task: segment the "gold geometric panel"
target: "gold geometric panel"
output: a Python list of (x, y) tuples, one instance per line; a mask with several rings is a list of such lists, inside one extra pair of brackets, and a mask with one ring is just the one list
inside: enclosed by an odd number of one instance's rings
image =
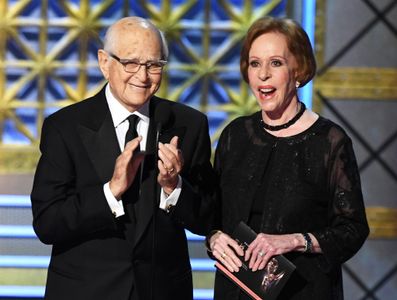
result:
[(106, 0), (45, 1), (0, 1), (0, 172), (29, 173), (34, 171), (38, 157), (38, 147), (41, 126), (45, 117), (60, 108), (81, 100), (97, 92), (105, 83), (98, 68), (96, 54), (106, 27), (122, 16), (136, 15), (151, 19), (165, 34), (169, 43), (171, 56), (158, 95), (193, 106), (208, 114), (213, 142), (217, 140), (220, 131), (226, 123), (237, 116), (249, 113), (257, 109), (255, 100), (249, 94), (248, 88), (240, 78), (238, 61), (240, 44), (247, 29), (256, 18), (269, 14), (285, 15), (286, 1), (272, 0), (257, 2), (248, 1), (200, 0), (177, 1), (165, 0), (150, 1)]
[(323, 75), (316, 78), (316, 88), (322, 91), (322, 94), (327, 97), (334, 98), (342, 97), (345, 99), (372, 99), (397, 100), (397, 69), (389, 68), (370, 68), (362, 67), (358, 68), (346, 67), (332, 67)]
[(369, 207), (366, 211), (368, 220), (371, 229), (370, 238), (393, 238), (397, 237), (397, 209), (381, 207)]

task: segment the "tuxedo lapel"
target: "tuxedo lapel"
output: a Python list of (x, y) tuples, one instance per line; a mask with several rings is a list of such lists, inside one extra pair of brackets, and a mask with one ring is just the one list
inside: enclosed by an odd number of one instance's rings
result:
[[(155, 202), (159, 201), (159, 190), (157, 182), (157, 161), (155, 161), (156, 156), (155, 153), (157, 145), (156, 144), (156, 125), (152, 117), (150, 117), (146, 148), (147, 155), (145, 157), (143, 164), (143, 168), (141, 182), (141, 191), (139, 199), (137, 203), (135, 203), (136, 218), (137, 218), (135, 237), (135, 244), (138, 243), (145, 231), (153, 215)], [(150, 109), (150, 116), (153, 115), (151, 107)]]
[(163, 143), (169, 143), (171, 139), (175, 136), (177, 136), (179, 137), (179, 141), (178, 142), (180, 146), (183, 142), (186, 130), (186, 127), (179, 127), (177, 128), (172, 128), (164, 130), (161, 134), (159, 140)]
[[(156, 142), (156, 124), (153, 118), (154, 112), (156, 107), (160, 101), (166, 101), (153, 97), (150, 103), (150, 121), (146, 149), (147, 155), (144, 160), (141, 187), (141, 193), (139, 201), (135, 205), (137, 219), (135, 243), (138, 243), (144, 233), (152, 218), (154, 211), (159, 209), (158, 207), (161, 187), (157, 183), (158, 170), (156, 158), (157, 147)], [(170, 121), (161, 132), (159, 140), (164, 143), (169, 143), (172, 137), (177, 135), (179, 138), (179, 142), (181, 145), (187, 128), (175, 126), (175, 116), (172, 110), (172, 102), (168, 101), (171, 109)]]
[(78, 130), (81, 139), (87, 151), (89, 159), (90, 159), (98, 175), (104, 183), (110, 180), (113, 174), (115, 161), (121, 152), (119, 147), (110, 112), (107, 106), (105, 98), (101, 98), (99, 93), (96, 100), (95, 98), (96, 103), (92, 106), (93, 110), (87, 113), (87, 117), (79, 127)]

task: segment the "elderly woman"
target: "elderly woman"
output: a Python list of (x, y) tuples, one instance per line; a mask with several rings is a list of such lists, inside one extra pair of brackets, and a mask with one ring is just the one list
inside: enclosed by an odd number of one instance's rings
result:
[[(333, 122), (307, 109), (298, 97), (297, 90), (312, 79), (316, 70), (315, 60), (309, 39), (301, 26), (292, 20), (265, 17), (256, 21), (249, 29), (242, 48), (240, 64), (242, 76), (249, 85), (261, 110), (249, 116), (238, 118), (230, 123), (223, 131), (216, 150), (215, 164), (220, 180), (220, 210), (219, 223), (207, 238), (207, 245), (212, 256), (219, 260), (232, 272), (237, 272), (242, 264), (237, 255), (243, 255), (252, 271), (261, 270), (274, 255), (283, 254), (296, 265), (296, 269), (278, 299), (343, 299), (341, 265), (355, 254), (363, 244), (369, 232), (364, 206), (356, 160), (352, 147), (352, 141), (343, 129)], [(245, 294), (218, 272), (215, 283), (215, 299), (249, 299)], [(244, 253), (230, 236), (239, 221), (244, 221), (259, 234)]]

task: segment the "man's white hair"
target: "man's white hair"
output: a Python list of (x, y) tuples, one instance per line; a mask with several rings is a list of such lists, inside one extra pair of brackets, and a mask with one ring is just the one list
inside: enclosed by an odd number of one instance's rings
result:
[(159, 37), (161, 42), (161, 46), (162, 58), (163, 60), (167, 60), (169, 55), (168, 45), (164, 35), (162, 31), (157, 28), (153, 23), (146, 19), (140, 17), (133, 16), (127, 17), (121, 19), (109, 27), (106, 32), (103, 42), (103, 47), (106, 52), (113, 52), (116, 44), (115, 39), (117, 38), (114, 32), (115, 24), (118, 24), (120, 22), (126, 22), (126, 24), (130, 26), (132, 25), (136, 26), (137, 25), (152, 30), (157, 33)]

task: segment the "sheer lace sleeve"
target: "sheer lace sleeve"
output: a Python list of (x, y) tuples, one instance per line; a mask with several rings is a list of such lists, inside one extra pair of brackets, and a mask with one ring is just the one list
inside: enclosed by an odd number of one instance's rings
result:
[(328, 222), (329, 226), (325, 229), (312, 232), (318, 240), (323, 252), (323, 266), (327, 269), (335, 264), (341, 264), (353, 256), (360, 248), (368, 235), (369, 230), (366, 218), (359, 174), (356, 160), (352, 146), (351, 140), (340, 128), (334, 127), (330, 130), (328, 137), (331, 146), (330, 151), (325, 158), (325, 165), (328, 172), (328, 193), (329, 197), (328, 212)]

